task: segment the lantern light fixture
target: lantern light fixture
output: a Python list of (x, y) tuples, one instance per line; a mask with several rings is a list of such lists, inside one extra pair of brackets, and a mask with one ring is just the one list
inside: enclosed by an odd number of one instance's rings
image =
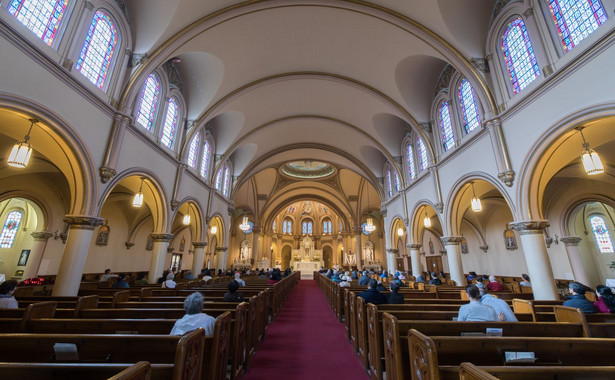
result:
[(432, 226), (431, 219), (428, 215), (425, 209), (424, 226), (424, 227), (428, 228)]
[(143, 197), (142, 188), (144, 180), (144, 177), (141, 177), (141, 182), (140, 187), (138, 193), (135, 194), (133, 198), (132, 206), (136, 208), (138, 208), (142, 207), (143, 201)]
[(476, 196), (474, 188), (474, 183), (472, 180), (471, 184), (472, 188), (473, 196), (471, 200), (471, 207), (474, 212), (481, 212), (482, 210), (482, 204), (480, 199)]
[(14, 145), (9, 155), (7, 162), (8, 165), (13, 167), (20, 168), (24, 168), (28, 165), (32, 152), (32, 148), (30, 142), (30, 134), (34, 125), (40, 121), (34, 118), (30, 118), (29, 120), (31, 124), (27, 133), (24, 138), (24, 140)]
[(587, 175), (595, 175), (600, 174), (604, 172), (604, 168), (599, 155), (595, 151), (591, 149), (589, 145), (586, 141), (582, 132), (583, 127), (578, 127), (577, 129), (581, 135), (583, 142), (583, 147), (584, 149), (581, 156), (581, 160), (583, 164), (584, 169)]

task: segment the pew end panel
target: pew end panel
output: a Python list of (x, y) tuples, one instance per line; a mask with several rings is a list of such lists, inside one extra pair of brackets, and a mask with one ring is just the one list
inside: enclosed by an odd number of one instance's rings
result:
[(110, 380), (151, 380), (151, 364), (146, 361), (140, 361), (122, 371), (116, 375), (108, 379)]
[(408, 336), (408, 344), (410, 364), (411, 378), (413, 380), (434, 380), (439, 378), (438, 359), (436, 346), (433, 340), (416, 330), (410, 329)]
[(459, 371), (459, 380), (499, 380), (498, 378), (492, 375), (488, 372), (472, 364), (472, 363), (465, 362), (461, 364)]

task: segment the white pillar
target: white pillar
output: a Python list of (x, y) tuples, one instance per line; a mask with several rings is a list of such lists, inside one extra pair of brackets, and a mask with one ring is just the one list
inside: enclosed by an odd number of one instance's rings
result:
[(104, 220), (96, 217), (68, 215), (63, 220), (70, 225), (67, 239), (53, 291), (53, 296), (77, 296), (92, 237), (94, 228), (102, 224)]
[(207, 245), (207, 242), (193, 242), (192, 244), (194, 248), (194, 256), (192, 268), (192, 272), (196, 279), (200, 273), (203, 267), (203, 262), (204, 250)]
[(227, 254), (228, 248), (226, 247), (218, 247), (216, 248), (217, 260), (217, 268), (221, 269), (225, 272), (227, 265)]
[(152, 254), (149, 273), (148, 274), (148, 282), (151, 284), (155, 284), (158, 278), (162, 276), (164, 269), (165, 261), (169, 244), (173, 237), (173, 234), (152, 234), (153, 243)]
[(22, 276), (23, 280), (39, 276), (38, 275), (38, 272), (40, 265), (44, 252), (48, 239), (54, 235), (49, 232), (33, 232), (31, 235), (33, 236), (34, 240), (28, 260), (27, 265)]
[(590, 278), (584, 264), (582, 260), (581, 253), (579, 249), (579, 244), (582, 239), (576, 236), (567, 236), (560, 239), (565, 245), (566, 250), (570, 263), (573, 273), (575, 281), (579, 282), (590, 287), (594, 285), (589, 280)]
[(411, 267), (412, 275), (416, 278), (420, 275), (422, 274), (420, 256), (420, 248), (423, 246), (420, 244), (408, 244), (407, 247), (410, 248)]
[(359, 226), (354, 228), (355, 236), (355, 243), (356, 255), (355, 253), (357, 266), (358, 270), (363, 268), (362, 261), (362, 257), (361, 234), (361, 227)]
[(546, 220), (538, 220), (536, 221), (517, 221), (510, 224), (511, 228), (518, 231), (520, 235), (521, 244), (523, 248), (529, 275), (531, 279), (534, 299), (539, 300), (558, 300), (559, 296), (556, 287), (543, 233), (545, 227), (549, 225)]
[(457, 286), (465, 286), (467, 282), (464, 274), (461, 257), (461, 248), (460, 244), (464, 237), (458, 236), (449, 236), (440, 238), (443, 243), (447, 252), (447, 256), (449, 265), (450, 276)]
[(391, 248), (386, 250), (387, 256), (386, 254), (387, 268), (388, 274), (390, 275), (394, 274), (397, 270), (397, 254), (399, 250), (397, 249), (391, 249)]
[(260, 247), (260, 234), (261, 228), (257, 226), (253, 226), (253, 249), (252, 256), (254, 260), (255, 263), (262, 260), (262, 253)]

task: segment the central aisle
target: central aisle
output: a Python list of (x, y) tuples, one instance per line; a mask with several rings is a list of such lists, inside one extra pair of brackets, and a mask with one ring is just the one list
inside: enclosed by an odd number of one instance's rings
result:
[(287, 379), (307, 379), (312, 380), (317, 378), (342, 380), (347, 379), (360, 380), (369, 378), (346, 338), (344, 325), (337, 320), (315, 280), (300, 280), (273, 323), (269, 325), (265, 341), (260, 347), (249, 369), (243, 377), (247, 380), (270, 380), (282, 376)]

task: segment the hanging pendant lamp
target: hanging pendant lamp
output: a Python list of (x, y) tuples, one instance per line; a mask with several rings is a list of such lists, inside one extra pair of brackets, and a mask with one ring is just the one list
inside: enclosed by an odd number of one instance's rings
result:
[(28, 165), (32, 152), (32, 148), (30, 142), (30, 134), (35, 123), (39, 122), (37, 119), (31, 118), (29, 120), (31, 123), (30, 127), (23, 141), (20, 142), (14, 145), (9, 155), (7, 162), (8, 165), (13, 167), (20, 168), (24, 168)]

